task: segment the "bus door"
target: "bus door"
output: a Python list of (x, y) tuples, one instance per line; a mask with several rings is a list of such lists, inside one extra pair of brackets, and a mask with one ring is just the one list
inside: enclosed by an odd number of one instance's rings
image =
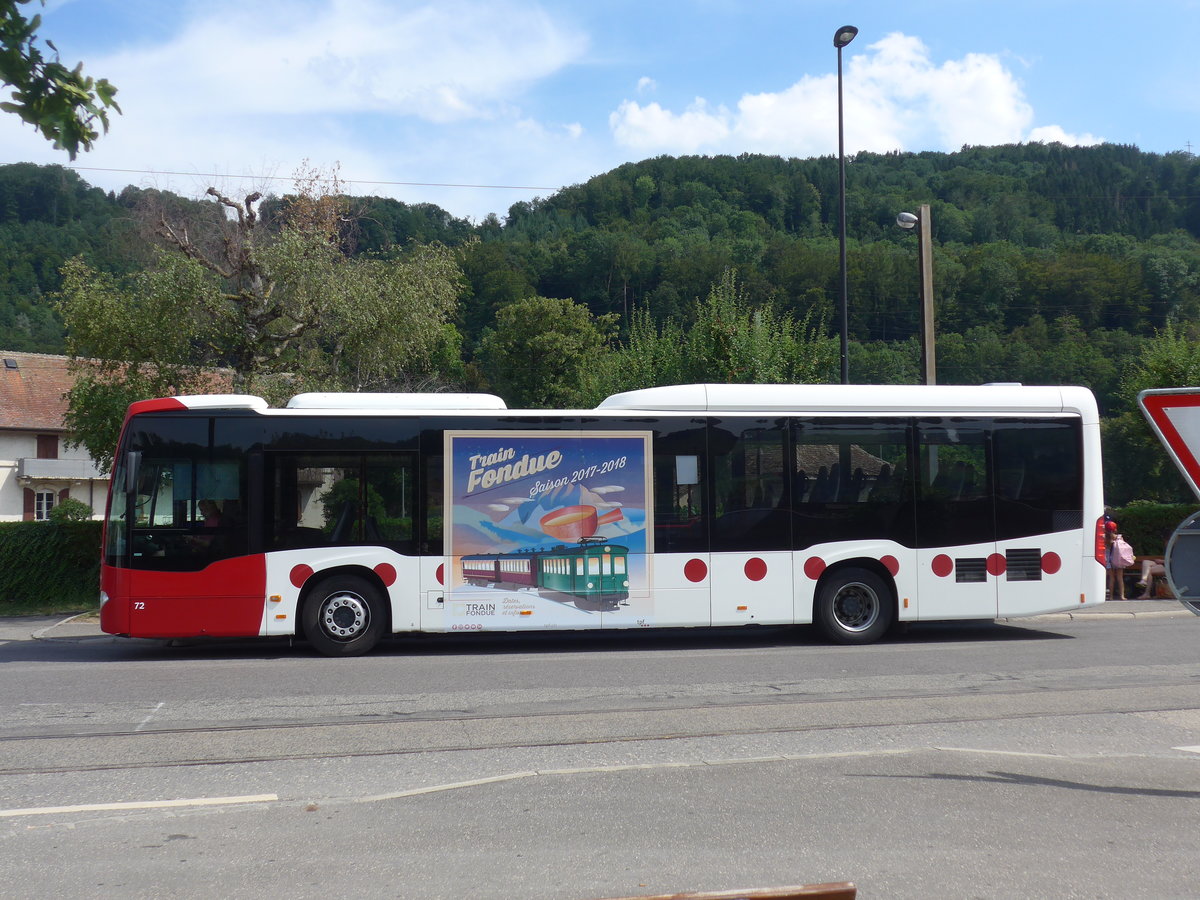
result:
[(1060, 607), (1086, 591), (1085, 573), (1098, 574), (1092, 534), (1086, 534), (1081, 546), (1080, 533), (1084, 526), (1083, 449), (1081, 426), (1079, 419), (1028, 417), (996, 420), (991, 434), (998, 547), (1005, 557), (1006, 569), (999, 583), (999, 610), (1002, 615), (1023, 615)]
[(712, 420), (709, 442), (713, 499), (710, 534), (712, 575), (711, 608), (713, 625), (792, 622), (794, 618), (792, 532), (792, 513), (788, 495), (789, 473), (789, 435), (787, 418), (728, 418)]
[(921, 419), (917, 421), (916, 536), (918, 563), (917, 619), (946, 619), (997, 616), (998, 580), (1003, 577), (1004, 559), (997, 551), (994, 508), (990, 474), (988, 422), (975, 418), (946, 417)]
[[(631, 625), (694, 626), (711, 624), (712, 559), (709, 550), (709, 502), (706, 482), (708, 466), (706, 424), (704, 419), (661, 419), (656, 422), (651, 470), (653, 497), (653, 543), (647, 554), (630, 553), (627, 560), (631, 585), (630, 605), (604, 615), (604, 627)], [(648, 595), (642, 585), (649, 585)]]

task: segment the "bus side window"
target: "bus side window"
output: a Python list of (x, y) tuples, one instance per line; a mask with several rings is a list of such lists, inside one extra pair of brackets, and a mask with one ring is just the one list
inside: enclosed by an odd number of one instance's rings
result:
[(288, 453), (272, 454), (268, 464), (274, 497), (271, 546), (275, 549), (295, 549), (325, 545), (380, 544), (407, 554), (412, 552), (415, 493), (415, 453), (372, 454), (339, 452), (298, 454)]
[(363, 539), (366, 543), (381, 544), (406, 554), (413, 553), (415, 499), (416, 493), (416, 455), (411, 453), (366, 454), (364, 467), (365, 513), (363, 524)]
[(1040, 419), (998, 420), (994, 424), (993, 441), (996, 476), (996, 514), (998, 538), (1007, 539), (1081, 528), (1083, 521), (1082, 437), (1078, 421)]
[(939, 419), (923, 419), (918, 424), (918, 547), (951, 546), (995, 541), (996, 536), (988, 451), (990, 422), (962, 417), (948, 417)]
[(790, 504), (786, 502), (785, 485), (788, 434), (782, 420), (757, 419), (739, 423), (725, 421), (711, 428), (713, 496), (712, 551), (790, 549), (792, 537)]
[(424, 497), (423, 535), (420, 545), (421, 553), (425, 555), (440, 555), (443, 551), (444, 485), (444, 456), (439, 453), (425, 456), (423, 497)]
[(908, 422), (902, 419), (846, 419), (797, 417), (792, 421), (793, 446), (792, 451), (793, 549), (840, 540), (882, 539), (910, 545), (913, 535), (912, 498), (908, 475)]
[(702, 526), (704, 508), (699, 456), (692, 454), (668, 454), (656, 452), (653, 467), (654, 492), (655, 550), (706, 550)]

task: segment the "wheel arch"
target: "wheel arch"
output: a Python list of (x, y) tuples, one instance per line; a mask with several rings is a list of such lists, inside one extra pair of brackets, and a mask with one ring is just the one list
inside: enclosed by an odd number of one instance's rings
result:
[(823, 584), (833, 577), (837, 576), (843, 570), (851, 568), (865, 569), (880, 577), (889, 589), (892, 603), (898, 607), (898, 598), (899, 594), (893, 574), (877, 559), (866, 557), (853, 557), (832, 563), (823, 570), (814, 587), (814, 597), (818, 594)]
[(313, 596), (325, 581), (341, 576), (352, 576), (364, 579), (376, 589), (384, 601), (383, 607), (385, 615), (384, 634), (390, 634), (392, 630), (392, 606), (391, 597), (387, 587), (377, 573), (369, 567), (359, 564), (330, 566), (316, 572), (306, 580), (300, 591), (296, 612), (297, 638), (306, 638), (303, 611), (307, 603), (312, 601)]

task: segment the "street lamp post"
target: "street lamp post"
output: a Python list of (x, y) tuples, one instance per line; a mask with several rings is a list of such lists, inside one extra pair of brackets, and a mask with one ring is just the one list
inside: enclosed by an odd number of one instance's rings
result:
[(846, 242), (846, 206), (842, 71), (842, 49), (852, 41), (859, 31), (855, 26), (843, 26), (835, 32), (833, 41), (837, 54), (838, 134), (839, 172), (839, 250), (840, 272), (839, 291), (841, 384), (849, 384), (848, 351), (848, 298)]
[(933, 285), (930, 207), (926, 204), (922, 204), (917, 215), (906, 212), (899, 213), (896, 220), (898, 226), (910, 230), (917, 226), (919, 239), (918, 246), (918, 258), (920, 277), (921, 311), (921, 383), (929, 385), (936, 384), (936, 364)]

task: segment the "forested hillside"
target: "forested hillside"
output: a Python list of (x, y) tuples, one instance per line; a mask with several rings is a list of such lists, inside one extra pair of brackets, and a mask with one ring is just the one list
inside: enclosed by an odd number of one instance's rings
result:
[[(1170, 320), (1190, 321), (1200, 313), (1200, 168), (1191, 154), (1156, 155), (1117, 145), (1079, 148), (1037, 144), (967, 149), (955, 154), (860, 154), (848, 161), (847, 187), (851, 337), (864, 344), (908, 340), (917, 325), (915, 237), (895, 226), (896, 213), (931, 204), (938, 332), (941, 338), (982, 328), (1041, 349), (1083, 330), (1101, 346), (1127, 352), (1126, 336), (1147, 336)], [(459, 244), (478, 235), (463, 262), (472, 286), (462, 312), (469, 345), (491, 321), (497, 308), (529, 294), (577, 300), (599, 315), (646, 305), (656, 319), (681, 314), (732, 266), (752, 300), (774, 299), (783, 310), (830, 312), (836, 299), (836, 161), (831, 158), (801, 160), (747, 155), (739, 157), (663, 157), (626, 165), (540, 201), (514, 204), (503, 221), (493, 216), (476, 226), (429, 204), (412, 206), (382, 198), (352, 198), (359, 226), (352, 252), (378, 252), (414, 240)], [(131, 187), (114, 196), (90, 187), (70, 169), (22, 164), (0, 167), (0, 325), (11, 348), (55, 352), (63, 345), (45, 298), (58, 287), (60, 264), (79, 253), (98, 268), (119, 274), (145, 262), (144, 237), (134, 215), (148, 192)], [(956, 359), (951, 341), (938, 374), (945, 381), (971, 382), (981, 374)]]
[[(858, 154), (847, 166), (848, 255), (853, 381), (916, 381), (916, 349), (896, 347), (912, 340), (918, 326), (916, 238), (894, 225), (897, 213), (931, 204), (940, 381), (962, 383), (996, 380), (1088, 384), (1109, 407), (1118, 383), (1121, 363), (1168, 321), (1193, 322), (1200, 311), (1200, 168), (1189, 154), (1160, 156), (1113, 144), (1088, 148), (1032, 145), (966, 149), (956, 154)], [(526, 292), (572, 297), (598, 312), (626, 313), (641, 303), (657, 318), (681, 314), (732, 266), (753, 301), (770, 299), (799, 316), (812, 309), (830, 325), (837, 296), (836, 159), (735, 158), (659, 158), (621, 167), (540, 202), (513, 206), (504, 222), (485, 222), (480, 230), (486, 240), (469, 257), (474, 325), (486, 324), (492, 311)]]
[[(917, 381), (918, 278), (916, 237), (894, 225), (898, 212), (931, 206), (939, 382), (1005, 381), (1084, 384), (1094, 389), (1107, 415), (1130, 411), (1131, 398), (1121, 384), (1129, 366), (1169, 324), (1186, 336), (1200, 319), (1200, 167), (1191, 153), (1151, 154), (1118, 144), (1081, 148), (1036, 144), (971, 148), (955, 153), (858, 154), (846, 164), (852, 382)], [(399, 255), (410, 241), (439, 241), (459, 248), (465, 280), (458, 321), (463, 356), (445, 374), (478, 388), (496, 380), (498, 312), (508, 309), (505, 323), (537, 321), (536, 305), (519, 314), (514, 304), (538, 298), (575, 300), (596, 316), (611, 347), (628, 347), (633, 327), (685, 330), (699, 318), (698, 305), (720, 283), (736, 291), (739, 302), (817, 336), (834, 334), (838, 268), (836, 160), (748, 156), (660, 158), (629, 164), (477, 224), (455, 218), (436, 206), (369, 197), (347, 198), (354, 225), (343, 245), (347, 254)], [(214, 215), (215, 205), (129, 187), (117, 195), (93, 189), (71, 170), (22, 164), (0, 167), (0, 345), (17, 350), (63, 352), (63, 332), (49, 299), (60, 286), (60, 265), (77, 254), (95, 269), (120, 276), (150, 263), (149, 211), (158, 203), (191, 208), (197, 217)], [(264, 218), (287, 203), (283, 197), (262, 204)], [(821, 358), (827, 380), (836, 380), (836, 362)]]

